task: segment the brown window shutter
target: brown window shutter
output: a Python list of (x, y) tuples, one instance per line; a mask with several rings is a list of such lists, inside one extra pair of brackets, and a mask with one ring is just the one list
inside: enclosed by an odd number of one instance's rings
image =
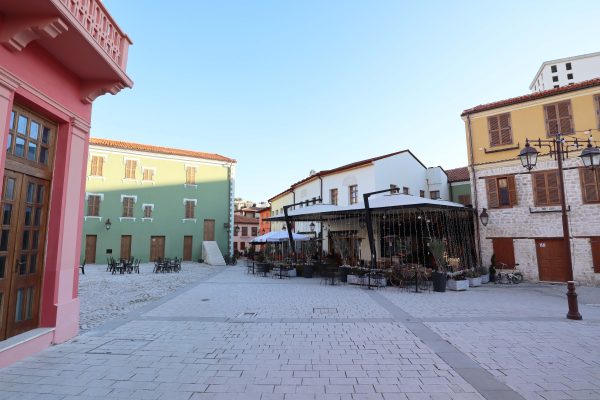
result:
[(583, 202), (586, 203), (600, 202), (600, 188), (599, 179), (600, 177), (597, 171), (586, 168), (582, 168), (580, 172), (581, 183)]
[(97, 158), (96, 156), (92, 156), (91, 163), (91, 175), (93, 176), (97, 176)]
[(510, 113), (506, 113), (499, 116), (500, 134), (500, 142), (504, 145), (513, 143), (512, 142), (511, 124), (510, 117)]
[(547, 133), (548, 136), (555, 136), (558, 132), (558, 114), (557, 109), (555, 104), (547, 105), (544, 107), (545, 113)]
[(559, 182), (558, 171), (553, 172), (545, 172), (546, 178), (548, 198), (548, 205), (556, 205), (560, 204), (560, 199)]
[(102, 157), (95, 157), (97, 158), (96, 175), (97, 176), (103, 176), (103, 166), (104, 158)]
[(496, 178), (486, 178), (486, 185), (488, 201), (488, 207), (491, 208), (499, 208), (498, 191), (497, 182)]
[(501, 144), (500, 128), (499, 117), (497, 116), (491, 116), (493, 117), (488, 117), (488, 122), (490, 141), (490, 145), (493, 146), (497, 146)]
[(570, 134), (574, 132), (572, 120), (570, 102), (565, 100), (564, 102), (558, 103), (557, 106), (559, 121), (559, 128), (561, 134)]
[(590, 239), (592, 256), (594, 272), (596, 273), (600, 273), (600, 237), (591, 237)]
[(95, 216), (94, 203), (94, 197), (96, 196), (89, 196), (88, 199), (88, 210), (87, 215), (90, 216)]
[(509, 197), (511, 206), (514, 206), (518, 204), (518, 200), (516, 186), (516, 182), (514, 174), (507, 177), (508, 188), (509, 190)]
[(532, 175), (534, 195), (534, 204), (537, 206), (543, 206), (547, 205), (548, 201), (546, 190), (546, 186), (545, 173), (541, 172), (542, 173), (536, 173)]

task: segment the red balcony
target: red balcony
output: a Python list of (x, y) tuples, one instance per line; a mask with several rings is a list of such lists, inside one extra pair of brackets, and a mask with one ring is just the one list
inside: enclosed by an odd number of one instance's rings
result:
[(38, 44), (81, 79), (83, 86), (88, 87), (81, 99), (85, 102), (92, 102), (98, 95), (109, 92), (114, 94), (123, 88), (132, 86), (132, 82), (126, 73), (128, 49), (132, 42), (116, 23), (100, 0), (0, 0), (0, 43), (13, 52), (21, 51), (33, 41)]

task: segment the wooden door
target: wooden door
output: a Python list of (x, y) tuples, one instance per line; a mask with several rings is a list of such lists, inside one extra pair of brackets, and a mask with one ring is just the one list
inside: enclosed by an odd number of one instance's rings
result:
[(132, 236), (130, 235), (122, 235), (121, 238), (121, 243), (120, 258), (128, 260), (131, 258), (131, 248)]
[(0, 313), (0, 339), (8, 338), (37, 327), (39, 319), (39, 306), (44, 258), (44, 251), (50, 182), (10, 170), (5, 170), (2, 206), (2, 230), (0, 238)]
[(497, 267), (495, 268), (502, 268), (501, 264), (505, 264), (509, 268), (514, 268), (516, 264), (515, 259), (513, 239), (511, 238), (496, 238), (492, 239), (494, 255), (495, 255)]
[(163, 236), (152, 236), (151, 238), (150, 261), (155, 261), (159, 259), (164, 259), (165, 237)]
[(205, 219), (204, 222), (204, 235), (203, 240), (206, 241), (214, 241), (215, 239), (215, 220), (211, 219)]
[(569, 280), (570, 276), (566, 244), (563, 239), (536, 239), (536, 251), (538, 264), (539, 278), (540, 281), (565, 282)]
[(184, 261), (191, 261), (192, 259), (192, 252), (193, 236), (184, 236), (183, 260)]
[(85, 252), (85, 263), (88, 264), (94, 264), (96, 261), (96, 251), (97, 239), (97, 235), (86, 235)]
[(590, 240), (592, 255), (593, 264), (594, 272), (596, 273), (600, 273), (600, 237), (591, 237)]

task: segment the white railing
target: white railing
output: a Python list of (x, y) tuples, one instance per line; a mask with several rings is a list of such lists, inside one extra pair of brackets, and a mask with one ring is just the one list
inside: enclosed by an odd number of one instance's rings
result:
[(126, 34), (120, 29), (100, 0), (59, 0), (66, 6), (69, 11), (108, 55), (112, 59), (116, 62), (123, 71), (126, 71), (127, 54), (130, 41)]

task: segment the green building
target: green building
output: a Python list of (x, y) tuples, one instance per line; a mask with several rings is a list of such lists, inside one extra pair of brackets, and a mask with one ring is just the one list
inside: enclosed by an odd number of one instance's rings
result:
[(449, 192), (449, 200), (458, 203), (468, 206), (472, 206), (471, 195), (471, 185), (468, 167), (463, 167), (445, 171), (448, 178)]
[(233, 204), (236, 161), (222, 155), (110, 140), (92, 138), (90, 142), (88, 163), (84, 212), (82, 258), (87, 263), (104, 263), (108, 255), (117, 258), (140, 258), (144, 263), (160, 257), (178, 257), (187, 260), (196, 260), (202, 257), (202, 241), (216, 241), (222, 254), (232, 254), (232, 248)]

